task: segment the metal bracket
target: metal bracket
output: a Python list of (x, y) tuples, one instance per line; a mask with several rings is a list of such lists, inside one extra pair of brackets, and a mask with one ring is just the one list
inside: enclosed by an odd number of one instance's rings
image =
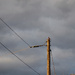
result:
[(50, 50), (51, 52), (51, 49)]

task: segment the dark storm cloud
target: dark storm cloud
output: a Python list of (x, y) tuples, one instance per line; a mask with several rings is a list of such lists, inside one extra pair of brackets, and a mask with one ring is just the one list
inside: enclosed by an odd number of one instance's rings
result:
[[(48, 36), (52, 37), (51, 38), (51, 49), (52, 47), (55, 62), (56, 72), (59, 75), (63, 73), (62, 69), (63, 71), (64, 69), (65, 74), (64, 72), (65, 75), (69, 72), (70, 67), (71, 69), (74, 64), (75, 60), (74, 62), (75, 55), (74, 56), (75, 50), (74, 52), (75, 46), (75, 20), (74, 22), (75, 18), (75, 0), (0, 0), (0, 17), (11, 27), (27, 42), (31, 45), (35, 45), (44, 43), (44, 39), (46, 41)], [(45, 75), (46, 73), (46, 52), (44, 48), (40, 48), (36, 49), (29, 49), (22, 52), (16, 54), (24, 60), (26, 59), (26, 62), (39, 72), (41, 73), (39, 74)], [(13, 50), (13, 51), (22, 49), (26, 47), (27, 45), (20, 40), (11, 30), (0, 21), (0, 41), (4, 43), (9, 49)], [(12, 65), (13, 66), (9, 65), (9, 68), (6, 70), (7, 67), (5, 63), (6, 69), (5, 66), (2, 70), (0, 67), (0, 74), (6, 75), (11, 74), (11, 75), (16, 74), (21, 75), (29, 74), (27, 75), (34, 74), (32, 75), (36, 74), (30, 70), (29, 69), (29, 68), (22, 66), (24, 65), (20, 63), (15, 60), (12, 61), (10, 60)], [(0, 45), (0, 51), (3, 52), (6, 50)], [(0, 61), (6, 62), (9, 64), (10, 62), (7, 62), (8, 61), (2, 58)], [(15, 65), (13, 68), (14, 63), (13, 63), (14, 61), (16, 65), (17, 63), (17, 68)], [(11, 59), (13, 58), (10, 54)], [(6, 57), (6, 59), (10, 56)], [(73, 62), (71, 62), (72, 60)], [(21, 71), (23, 72), (20, 72)], [(16, 73), (13, 73), (14, 72)]]

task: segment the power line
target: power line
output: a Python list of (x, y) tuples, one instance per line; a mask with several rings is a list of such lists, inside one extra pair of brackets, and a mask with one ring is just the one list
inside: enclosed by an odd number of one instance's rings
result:
[(51, 50), (51, 55), (52, 61), (54, 72), (55, 75), (56, 75), (55, 67), (53, 57), (52, 52)]
[(39, 75), (41, 75), (39, 73), (26, 63), (16, 55), (9, 49), (4, 45), (0, 42), (0, 44), (12, 54), (23, 63), (31, 69), (36, 73)]
[(0, 18), (1, 21), (10, 29), (15, 33), (18, 37), (30, 47), (30, 45), (18, 34), (7, 24), (4, 20)]
[[(17, 53), (18, 52), (23, 51), (30, 48), (29, 46), (28, 48), (20, 49), (22, 50), (13, 51), (13, 53)], [(5, 55), (10, 55), (12, 53), (9, 53)], [(1, 57), (1, 56), (0, 55), (0, 57)]]

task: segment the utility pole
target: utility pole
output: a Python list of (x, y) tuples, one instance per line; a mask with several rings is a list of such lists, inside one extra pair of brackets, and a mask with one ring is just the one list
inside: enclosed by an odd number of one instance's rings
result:
[(51, 52), (50, 47), (50, 38), (48, 36), (47, 43), (47, 75), (51, 75), (51, 71), (50, 62), (50, 50)]
[(51, 75), (51, 71), (50, 58), (50, 51), (51, 53), (50, 44), (50, 38), (48, 37), (47, 41), (47, 45), (45, 45), (45, 43), (42, 45), (40, 45), (30, 46), (30, 48), (34, 48), (38, 47), (47, 46), (47, 75)]

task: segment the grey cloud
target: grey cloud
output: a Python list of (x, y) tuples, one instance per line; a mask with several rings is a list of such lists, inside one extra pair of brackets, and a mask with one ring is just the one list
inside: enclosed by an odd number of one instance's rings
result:
[[(62, 1), (56, 0), (21, 0), (10, 0), (4, 1), (6, 0), (0, 0), (0, 11), (1, 9), (0, 16), (5, 22), (13, 29), (27, 42), (31, 45), (43, 44), (47, 39), (48, 36), (52, 37), (51, 38), (51, 48), (54, 47), (56, 51), (57, 50), (56, 47), (60, 50), (56, 52), (59, 53), (60, 54), (58, 58), (57, 55), (54, 57), (56, 70), (56, 73), (59, 75), (63, 73), (62, 70), (65, 70), (65, 75), (69, 72), (69, 68), (73, 68), (71, 67), (74, 66), (74, 62), (73, 64), (72, 61), (75, 62), (74, 59), (75, 55), (74, 57), (75, 50), (74, 52), (75, 46), (75, 26), (75, 21), (74, 23), (75, 18), (74, 13), (75, 15), (75, 1), (73, 0), (60, 0)], [(45, 75), (46, 73), (46, 51), (43, 50), (47, 49), (44, 47), (43, 48), (33, 49), (29, 49), (22, 52), (16, 53), (19, 56), (25, 61), (25, 57), (27, 62), (28, 63), (35, 69), (43, 75), (43, 74)], [(20, 40), (11, 30), (0, 21), (0, 41), (8, 47), (9, 49), (13, 50), (13, 51), (22, 49), (27, 47), (27, 45)], [(6, 75), (11, 74), (19, 74), (17, 75), (23, 74), (21, 75), (26, 74), (30, 75), (32, 73), (33, 75), (36, 74), (32, 72), (29, 68), (25, 67), (22, 65), (18, 63), (17, 65), (16, 61), (15, 59), (15, 64), (20, 67), (16, 67), (15, 65), (14, 69), (11, 65), (8, 70), (4, 69), (3, 70), (0, 68), (1, 69), (0, 74)], [(68, 57), (70, 48), (73, 55), (71, 58)], [(5, 50), (0, 44), (0, 52), (5, 52)], [(11, 57), (12, 60), (12, 56), (11, 55), (7, 57)], [(53, 55), (55, 55), (55, 51)], [(53, 48), (52, 50), (54, 51)], [(67, 55), (65, 54), (68, 53)], [(63, 51), (65, 52), (62, 52)], [(1, 56), (1, 53), (0, 54)], [(23, 72), (20, 72), (21, 71)], [(14, 72), (16, 73), (13, 73)]]

